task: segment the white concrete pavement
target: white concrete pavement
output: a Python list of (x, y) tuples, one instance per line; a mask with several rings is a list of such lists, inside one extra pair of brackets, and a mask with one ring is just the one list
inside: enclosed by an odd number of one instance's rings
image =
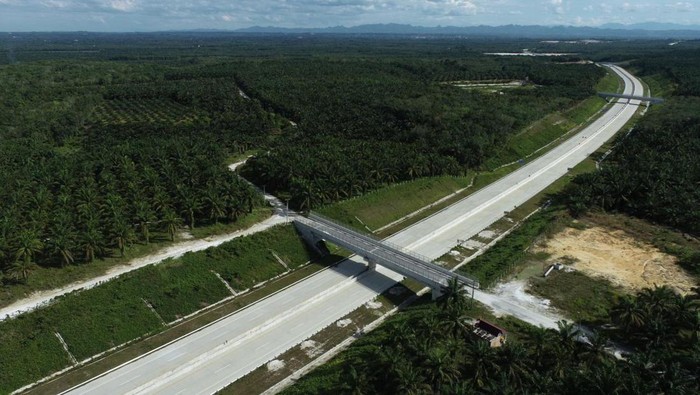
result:
[[(400, 276), (381, 267), (376, 271), (363, 271), (365, 266), (356, 258), (303, 280), (245, 309), (156, 350), (67, 392), (71, 394), (178, 394), (211, 394), (277, 356), (368, 301), (400, 280)], [(614, 104), (600, 119), (560, 146), (501, 180), (390, 238), (389, 241), (433, 258), (438, 258), (463, 239), (475, 234), (502, 217), (505, 212), (535, 195), (596, 149), (623, 126), (636, 110), (636, 101), (630, 104)], [(533, 324), (554, 328), (559, 317), (547, 316), (503, 300), (492, 294), (476, 291), (475, 297), (490, 306), (498, 313), (511, 314)], [(614, 70), (625, 79), (625, 93), (641, 93), (641, 84), (623, 70), (613, 66)]]

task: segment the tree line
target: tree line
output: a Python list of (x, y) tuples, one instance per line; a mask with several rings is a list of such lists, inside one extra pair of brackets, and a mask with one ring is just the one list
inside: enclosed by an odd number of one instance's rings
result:
[(700, 68), (695, 60), (700, 60), (700, 54), (696, 51), (682, 51), (674, 54), (651, 55), (634, 63), (643, 75), (668, 77), (675, 85), (665, 103), (654, 107), (634, 128), (628, 136), (623, 137), (612, 153), (603, 163), (601, 171), (577, 176), (566, 192), (566, 200), (571, 213), (580, 214), (591, 208), (621, 211), (694, 234), (700, 234), (700, 211), (696, 203), (700, 200), (700, 166), (697, 155), (700, 150), (700, 90), (696, 90), (695, 85)]
[[(571, 323), (560, 322), (558, 330), (516, 325), (517, 339), (510, 338), (504, 347), (495, 349), (472, 334), (472, 326), (466, 321), (477, 313), (467, 297), (453, 289), (435, 304), (411, 308), (352, 345), (350, 349), (298, 381), (286, 394), (310, 394), (337, 391), (346, 394), (503, 394), (518, 393), (599, 394), (632, 394), (651, 393), (690, 394), (699, 391), (697, 378), (700, 373), (700, 323), (698, 305), (700, 295), (678, 296), (666, 287), (644, 290), (620, 301), (613, 311), (611, 324), (615, 329), (586, 336), (587, 341), (582, 341), (582, 332)], [(611, 339), (633, 348), (633, 353), (626, 355), (626, 360), (618, 360), (609, 353)]]
[[(308, 209), (393, 182), (429, 175), (450, 174), (481, 166), (485, 159), (502, 149), (507, 139), (546, 113), (567, 108), (577, 101), (592, 94), (592, 88), (605, 72), (593, 65), (560, 65), (534, 60), (492, 59), (478, 54), (455, 60), (435, 59), (347, 59), (332, 57), (328, 59), (291, 59), (258, 60), (226, 65), (203, 66), (203, 72), (219, 77), (227, 67), (234, 71), (239, 85), (266, 108), (295, 122), (297, 126), (269, 145), (271, 153), (252, 160), (244, 173), (271, 190), (288, 196), (297, 208)], [(531, 81), (533, 86), (502, 92), (466, 90), (438, 82), (443, 76), (461, 75), (465, 73), (478, 76), (505, 75)], [(358, 189), (352, 184), (366, 184)], [(327, 188), (339, 190), (327, 193)]]
[[(0, 79), (9, 87), (1, 93), (3, 100), (0, 109), (0, 182), (7, 187), (0, 189), (0, 266), (5, 282), (24, 281), (37, 266), (56, 267), (91, 262), (95, 259), (123, 254), (134, 242), (148, 244), (156, 231), (172, 240), (182, 227), (235, 221), (264, 203), (260, 195), (248, 184), (229, 171), (225, 165), (228, 156), (261, 144), (275, 127), (273, 119), (255, 101), (242, 99), (232, 78), (227, 81), (206, 79), (167, 82), (164, 77), (167, 67), (144, 64), (132, 66), (109, 63), (81, 64), (55, 62), (51, 63), (7, 66), (0, 70)], [(205, 114), (205, 121), (194, 124), (173, 124), (147, 118), (147, 107), (135, 119), (123, 124), (100, 125), (91, 117), (95, 108), (111, 100), (136, 100), (157, 97)]]

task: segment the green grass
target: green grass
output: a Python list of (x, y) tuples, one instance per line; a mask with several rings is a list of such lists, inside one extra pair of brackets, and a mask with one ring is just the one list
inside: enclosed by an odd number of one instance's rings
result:
[[(62, 268), (41, 267), (34, 271), (25, 285), (21, 283), (0, 287), (0, 306), (6, 306), (18, 300), (28, 297), (36, 291), (55, 289), (72, 283), (96, 277), (105, 273), (114, 266), (125, 264), (134, 259), (155, 253), (160, 250), (173, 244), (165, 233), (153, 231), (151, 237), (151, 244), (135, 244), (125, 250), (125, 257), (115, 256), (98, 259), (89, 264), (73, 265)], [(273, 211), (268, 208), (256, 208), (253, 213), (241, 218), (236, 222), (226, 224), (222, 223), (196, 228), (192, 233), (197, 238), (204, 238), (210, 236), (233, 232), (247, 228), (269, 217)]]
[(606, 76), (601, 79), (595, 87), (595, 90), (599, 92), (612, 92), (612, 93), (621, 91), (622, 87), (622, 82), (620, 78), (615, 74), (608, 70)]
[[(551, 114), (537, 121), (520, 133), (509, 138), (505, 147), (485, 162), (484, 168), (492, 169), (527, 157), (556, 140), (564, 136), (570, 131), (578, 126), (586, 123), (590, 117), (594, 115), (606, 105), (606, 101), (598, 97), (591, 97), (581, 102), (564, 112)], [(541, 153), (547, 152), (544, 149)]]
[(57, 338), (49, 328), (52, 323), (43, 318), (32, 316), (28, 316), (14, 321), (12, 324), (0, 323), (0, 350), (4, 354), (0, 356), (0, 393), (6, 394), (50, 373), (62, 369), (70, 363), (68, 356), (62, 348)]
[(199, 314), (193, 316), (174, 325), (169, 326), (160, 332), (128, 345), (104, 356), (92, 362), (72, 370), (54, 379), (30, 389), (27, 393), (32, 394), (51, 394), (60, 393), (98, 375), (185, 335), (262, 299), (339, 261), (345, 257), (330, 255), (269, 282), (265, 286), (254, 289), (249, 292), (229, 300)]
[[(136, 270), (95, 288), (65, 295), (49, 306), (0, 323), (0, 388), (0, 393), (9, 392), (68, 366), (67, 356), (56, 339), (53, 332), (60, 332), (67, 344), (69, 349), (79, 361), (124, 343), (165, 329), (161, 320), (171, 322), (232, 295), (213, 272), (219, 273), (234, 289), (243, 290), (287, 271), (275, 258), (270, 247), (291, 268), (296, 268), (311, 259), (305, 245), (292, 226), (278, 226), (251, 236), (235, 239), (220, 246), (195, 253), (187, 253), (181, 258)], [(154, 314), (147, 306), (144, 300), (149, 302), (158, 314)]]
[(567, 316), (577, 322), (590, 323), (599, 323), (609, 321), (610, 311), (615, 304), (618, 296), (624, 292), (608, 281), (600, 278), (593, 278), (579, 272), (553, 271), (547, 278), (539, 277), (530, 279), (530, 290), (535, 294), (550, 300), (553, 306), (565, 312)]
[(647, 85), (651, 92), (651, 95), (657, 97), (662, 97), (670, 95), (676, 88), (676, 83), (670, 79), (660, 74), (645, 76), (644, 79), (644, 83)]
[(518, 228), (482, 255), (472, 260), (458, 270), (461, 273), (478, 280), (482, 288), (487, 288), (503, 277), (516, 271), (529, 255), (527, 250), (535, 241), (550, 225), (554, 221), (556, 214), (556, 209), (548, 209), (536, 214), (527, 220)]
[[(596, 96), (583, 100), (567, 110), (550, 114), (537, 121), (521, 132), (509, 138), (504, 148), (498, 152), (485, 162), (484, 167), (488, 169), (492, 169), (527, 157), (548, 144), (566, 135), (570, 130), (587, 123), (590, 117), (594, 115), (606, 105), (606, 100)], [(600, 80), (596, 87), (596, 91), (619, 92), (622, 86), (619, 78), (609, 70), (605, 77)]]
[(442, 177), (423, 178), (386, 187), (376, 190), (362, 196), (323, 207), (316, 211), (320, 213), (362, 230), (367, 231), (363, 223), (373, 231), (442, 198), (468, 186), (472, 180), (471, 176), (461, 177), (442, 176)]
[(246, 215), (235, 222), (225, 223), (224, 222), (211, 224), (205, 226), (197, 227), (189, 232), (197, 239), (218, 235), (232, 233), (236, 231), (248, 228), (268, 218), (272, 215), (273, 211), (270, 207), (261, 207), (259, 208), (254, 208), (253, 212)]

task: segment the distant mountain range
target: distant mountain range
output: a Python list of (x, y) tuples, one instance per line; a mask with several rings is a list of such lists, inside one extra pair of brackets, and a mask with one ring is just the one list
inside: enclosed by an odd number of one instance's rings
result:
[(674, 39), (700, 39), (700, 25), (686, 25), (651, 23), (644, 23), (631, 25), (609, 24), (598, 27), (504, 25), (506, 26), (474, 26), (464, 27), (450, 26), (426, 27), (403, 24), (373, 24), (350, 27), (341, 26), (321, 28), (297, 28), (263, 27), (257, 26), (236, 30), (241, 33), (278, 34), (369, 34), (400, 35), (442, 35), (522, 37), (528, 38), (565, 39), (626, 38)]

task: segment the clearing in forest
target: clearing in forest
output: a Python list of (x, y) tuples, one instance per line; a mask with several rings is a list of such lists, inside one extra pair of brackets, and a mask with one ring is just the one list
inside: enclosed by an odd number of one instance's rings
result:
[(567, 228), (536, 247), (535, 252), (543, 251), (551, 255), (552, 261), (568, 260), (564, 257), (573, 258), (573, 268), (586, 274), (603, 277), (612, 283), (636, 291), (648, 287), (667, 285), (686, 295), (697, 283), (677, 263), (677, 258), (664, 253), (651, 244), (641, 242), (622, 230), (612, 230), (602, 227), (592, 227), (583, 230)]

